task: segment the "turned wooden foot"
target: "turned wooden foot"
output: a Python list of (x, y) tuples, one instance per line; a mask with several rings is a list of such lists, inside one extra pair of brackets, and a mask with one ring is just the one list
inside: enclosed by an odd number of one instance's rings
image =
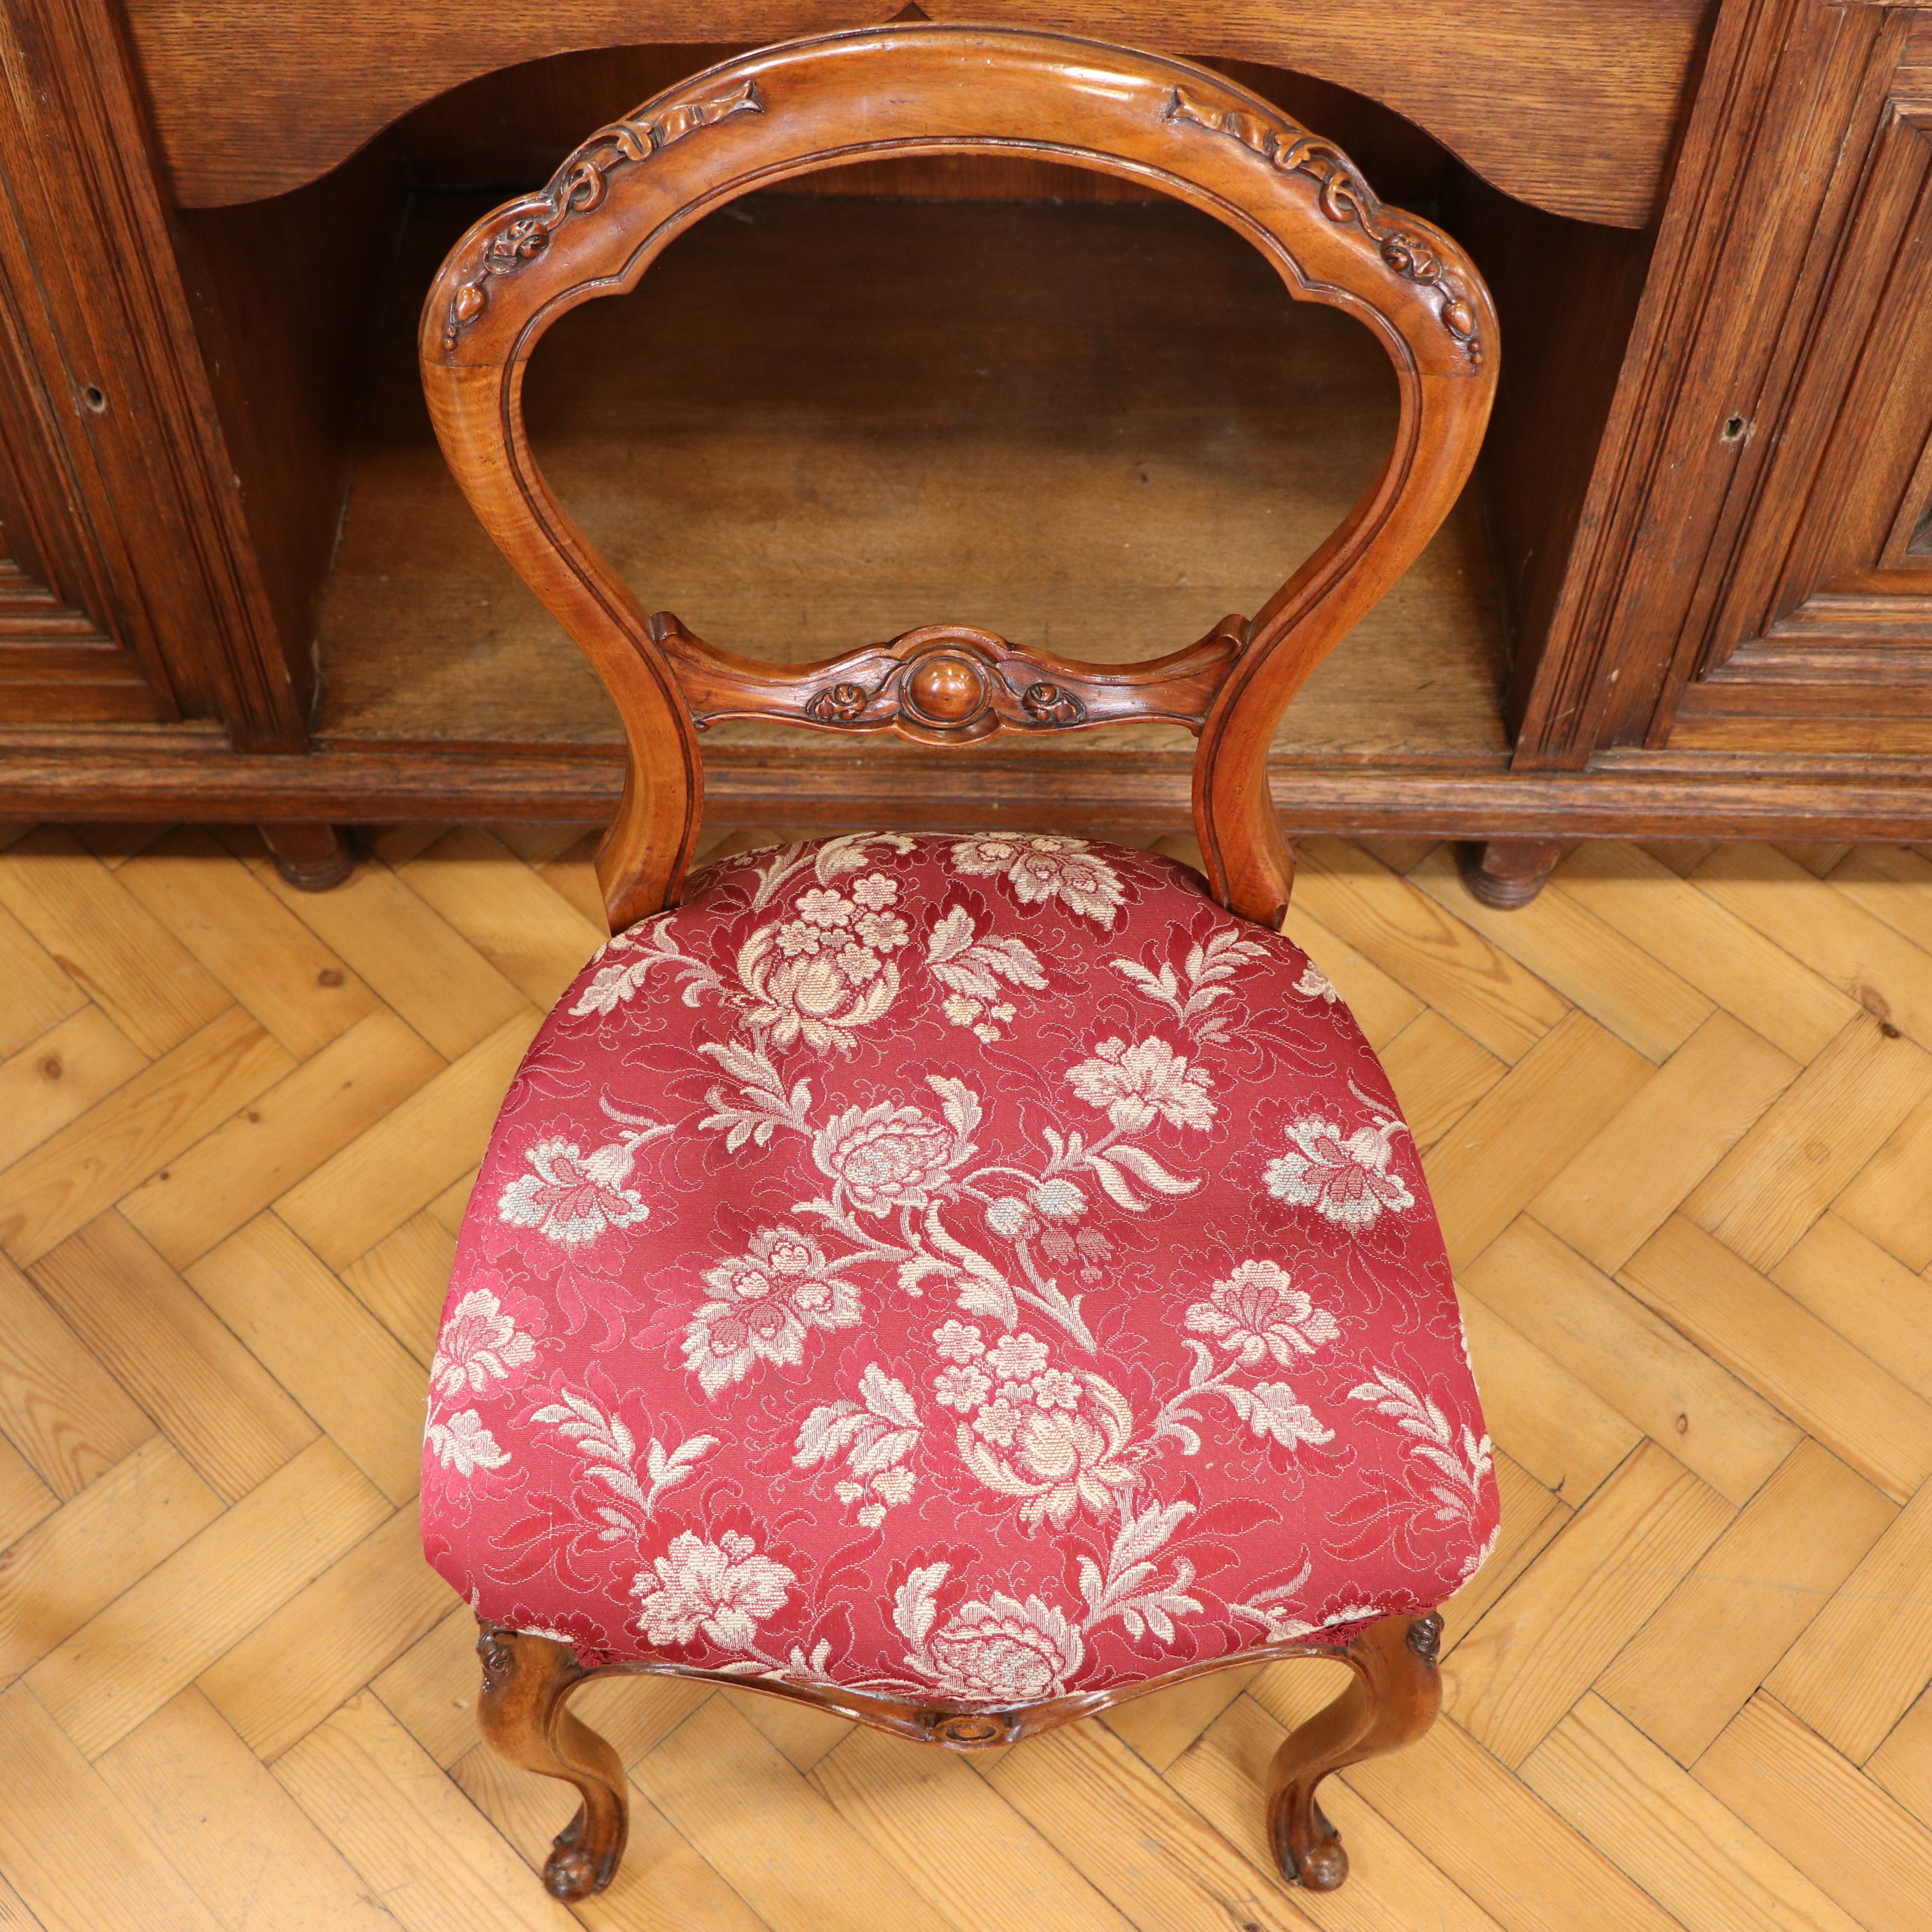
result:
[(1330, 1892), (1342, 1885), (1349, 1870), (1346, 1851), (1316, 1802), (1316, 1788), (1324, 1777), (1346, 1766), (1393, 1751), (1421, 1737), (1433, 1723), (1442, 1700), (1436, 1656), (1442, 1624), (1439, 1614), (1420, 1617), (1392, 1616), (1378, 1620), (1339, 1655), (1356, 1671), (1355, 1679), (1335, 1701), (1294, 1731), (1280, 1747), (1270, 1770), (1267, 1803), (1270, 1840), (1274, 1857), (1285, 1877), (1312, 1891)]
[(1514, 910), (1528, 904), (1540, 892), (1550, 872), (1570, 848), (1569, 843), (1553, 841), (1496, 840), (1460, 844), (1456, 848), (1458, 870), (1467, 889), (1480, 903), (1498, 909)]
[(567, 1712), (563, 1700), (588, 1676), (569, 1646), (479, 1621), (478, 1652), (483, 1669), (478, 1720), (484, 1738), (500, 1756), (524, 1768), (571, 1783), (583, 1800), (574, 1820), (556, 1838), (544, 1868), (544, 1883), (553, 1896), (566, 1901), (579, 1900), (608, 1886), (614, 1876), (627, 1840), (628, 1808), (624, 1769), (613, 1747)]
[(352, 873), (355, 862), (354, 851), (338, 828), (326, 823), (278, 821), (260, 824), (257, 828), (282, 878), (298, 890), (320, 892), (343, 884)]

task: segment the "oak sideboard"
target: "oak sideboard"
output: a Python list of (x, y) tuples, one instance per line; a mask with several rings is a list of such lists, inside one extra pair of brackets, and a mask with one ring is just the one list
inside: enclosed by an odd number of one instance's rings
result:
[[(1047, 28), (1205, 60), (1342, 143), (1386, 200), (1429, 214), (1470, 249), (1498, 304), (1502, 384), (1476, 476), (1421, 562), (1316, 677), (1274, 745), (1273, 788), (1288, 830), (1424, 834), (1468, 841), (1473, 886), (1498, 904), (1526, 898), (1568, 844), (1586, 838), (1932, 838), (1932, 7), (1804, 0), (926, 0), (910, 16)], [(895, 0), (0, 0), (0, 816), (257, 823), (294, 875), (326, 879), (344, 826), (406, 819), (605, 820), (622, 781), (616, 720), (570, 645), (489, 547), (440, 465), (414, 374), (414, 316), (446, 249), (480, 212), (537, 182), (598, 124), (740, 47), (890, 20)], [(806, 660), (942, 618), (1102, 658), (1171, 650), (1271, 584), (1342, 514), (1387, 446), (1393, 385), (1364, 332), (1300, 304), (1205, 216), (1114, 182), (1038, 163), (870, 161), (714, 214), (674, 244), (649, 291), (566, 317), (532, 375), (532, 434), (571, 511), (646, 595), (722, 645)], [(1180, 829), (1187, 821), (1187, 744), (1168, 732), (940, 760), (743, 726), (709, 744), (710, 809), (736, 824)]]

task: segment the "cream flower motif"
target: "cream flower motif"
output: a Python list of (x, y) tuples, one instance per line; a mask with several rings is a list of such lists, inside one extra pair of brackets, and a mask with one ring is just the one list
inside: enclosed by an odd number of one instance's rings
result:
[[(737, 975), (751, 1000), (745, 1017), (754, 1030), (768, 1030), (772, 1044), (786, 1048), (801, 1040), (815, 1050), (851, 1048), (856, 1042), (856, 1030), (879, 1018), (896, 998), (901, 984), (896, 968), (872, 951), (851, 942), (845, 927), (802, 920), (757, 928), (740, 950), (736, 964)], [(818, 891), (805, 895), (807, 900), (837, 899), (849, 914), (850, 904), (836, 893)]]
[(730, 1258), (706, 1271), (704, 1279), (714, 1295), (693, 1312), (682, 1342), (685, 1364), (708, 1396), (742, 1379), (758, 1360), (794, 1367), (802, 1360), (805, 1340), (810, 1330), (834, 1330), (854, 1326), (860, 1318), (858, 1292), (849, 1282), (826, 1273), (826, 1258), (817, 1244), (788, 1228), (760, 1229), (753, 1237), (746, 1254)]
[(608, 1228), (628, 1228), (646, 1220), (649, 1210), (638, 1193), (622, 1185), (630, 1176), (634, 1144), (623, 1140), (598, 1148), (586, 1156), (576, 1144), (560, 1137), (539, 1140), (525, 1155), (531, 1170), (506, 1184), (498, 1198), (498, 1218), (505, 1223), (535, 1228), (553, 1242), (567, 1248), (582, 1247), (596, 1240)]
[(971, 1425), (974, 1432), (986, 1441), (1000, 1448), (1010, 1447), (1016, 1436), (1022, 1418), (1022, 1410), (1003, 1396), (981, 1409)]
[[(1121, 1393), (1096, 1373), (1082, 1371), (1076, 1407), (1048, 1408), (1039, 1406), (1031, 1392), (1004, 1384), (1000, 1402), (983, 1411), (973, 1424), (958, 1424), (956, 1438), (959, 1454), (971, 1472), (991, 1490), (1022, 1500), (1021, 1520), (1030, 1526), (1044, 1520), (1063, 1530), (1081, 1510), (1103, 1521), (1115, 1510), (1120, 1493), (1138, 1480), (1136, 1468), (1124, 1456), (1132, 1426), (1131, 1411)], [(1001, 1433), (1010, 1414), (1012, 1432), (1009, 1442), (998, 1442), (991, 1430), (980, 1426), (997, 1408), (1007, 1412), (998, 1418)]]
[(808, 923), (824, 928), (844, 926), (850, 924), (855, 908), (844, 896), (831, 889), (818, 888), (805, 892), (796, 903), (798, 916)]
[(473, 1408), (449, 1417), (443, 1422), (430, 1421), (425, 1431), (425, 1443), (436, 1454), (440, 1466), (454, 1468), (458, 1475), (467, 1479), (477, 1468), (495, 1468), (509, 1461), (508, 1451), (500, 1447)]
[(867, 912), (859, 916), (854, 928), (860, 939), (866, 944), (885, 952), (902, 947), (910, 934), (906, 922), (896, 914), (883, 912)]
[(900, 890), (897, 882), (884, 874), (872, 873), (854, 880), (850, 888), (850, 897), (866, 911), (880, 912), (896, 902)]
[(1414, 1197), (1402, 1175), (1390, 1172), (1394, 1136), (1405, 1130), (1401, 1120), (1387, 1116), (1344, 1137), (1342, 1126), (1310, 1114), (1294, 1122), (1288, 1129), (1291, 1150), (1268, 1164), (1263, 1176), (1270, 1193), (1292, 1204), (1313, 1206), (1330, 1222), (1356, 1232), (1368, 1228), (1386, 1211), (1400, 1212), (1414, 1204)]
[(934, 1393), (938, 1401), (963, 1413), (972, 1411), (986, 1396), (993, 1385), (989, 1378), (975, 1367), (952, 1365), (941, 1370), (935, 1378)]
[(852, 1108), (836, 1117), (817, 1133), (812, 1147), (819, 1170), (836, 1180), (858, 1208), (876, 1216), (884, 1216), (898, 1207), (924, 1208), (948, 1190), (950, 1169), (960, 1152), (956, 1132), (913, 1107), (885, 1102), (864, 1109)]
[(889, 1504), (897, 1505), (908, 1501), (914, 1490), (916, 1480), (912, 1472), (901, 1466), (881, 1472), (872, 1478), (874, 1490)]
[(1088, 1205), (1084, 1193), (1075, 1183), (1064, 1178), (1057, 1177), (1043, 1181), (1033, 1190), (1029, 1198), (1031, 1208), (1041, 1216), (1052, 1221), (1071, 1221), (1078, 1218)]
[(1339, 991), (1311, 959), (1306, 962), (1303, 970), (1293, 989), (1298, 994), (1307, 998), (1318, 998), (1328, 1004), (1337, 1003), (1340, 998)]
[(970, 1362), (986, 1353), (980, 1327), (949, 1318), (934, 1331), (933, 1340), (934, 1350), (944, 1360), (962, 1364)]
[(1116, 1036), (1102, 1041), (1094, 1048), (1095, 1057), (1075, 1066), (1066, 1076), (1078, 1096), (1093, 1106), (1106, 1108), (1111, 1123), (1123, 1132), (1138, 1132), (1160, 1118), (1178, 1126), (1203, 1130), (1211, 1124), (1214, 1113), (1208, 1076), (1156, 1036), (1131, 1045)]
[(431, 1366), (431, 1386), (444, 1397), (453, 1397), (467, 1390), (481, 1393), (494, 1381), (508, 1381), (513, 1369), (526, 1366), (536, 1353), (535, 1340), (518, 1330), (494, 1294), (479, 1287), (466, 1293), (444, 1322)]
[(1004, 1336), (987, 1356), (987, 1365), (998, 1375), (1019, 1380), (1025, 1380), (1044, 1369), (1050, 1357), (1046, 1345), (1022, 1331)]
[(1081, 1386), (1075, 1376), (1062, 1370), (1048, 1370), (1034, 1378), (1030, 1386), (1031, 1397), (1035, 1404), (1043, 1409), (1064, 1408), (1072, 1410), (1079, 1406)]
[(814, 956), (824, 950), (825, 935), (822, 931), (803, 920), (788, 922), (777, 929), (776, 943), (788, 959)]
[(1000, 1706), (1037, 1701), (1059, 1694), (1084, 1658), (1081, 1633), (1067, 1618), (1034, 1596), (1022, 1601), (997, 1592), (985, 1600), (964, 1602), (929, 1641), (929, 1654), (938, 1672), (940, 1692), (954, 1698)]
[(1016, 1197), (1007, 1196), (997, 1198), (988, 1204), (984, 1213), (987, 1224), (994, 1232), (1007, 1239), (1020, 1240), (1038, 1232), (1039, 1224), (1027, 1202)]
[(1208, 1336), (1234, 1352), (1240, 1367), (1252, 1370), (1270, 1354), (1280, 1366), (1289, 1366), (1295, 1353), (1311, 1354), (1317, 1346), (1336, 1339), (1340, 1330), (1331, 1313), (1314, 1306), (1308, 1294), (1293, 1287), (1289, 1275), (1272, 1260), (1252, 1260), (1240, 1264), (1229, 1278), (1214, 1282), (1209, 1300), (1190, 1305), (1184, 1317), (1188, 1330)]
[(1110, 930), (1126, 897), (1114, 867), (1093, 854), (1085, 841), (1062, 836), (982, 835), (955, 842), (950, 856), (954, 871), (970, 876), (1006, 876), (1022, 905), (1037, 905), (1058, 898), (1076, 913)]
[(646, 1641), (655, 1645), (688, 1644), (700, 1631), (722, 1649), (742, 1652), (754, 1643), (758, 1625), (782, 1609), (796, 1574), (786, 1566), (758, 1553), (748, 1537), (729, 1532), (713, 1544), (687, 1531), (674, 1538), (665, 1554), (654, 1559), (652, 1570), (639, 1573), (632, 1589), (639, 1599), (638, 1619)]

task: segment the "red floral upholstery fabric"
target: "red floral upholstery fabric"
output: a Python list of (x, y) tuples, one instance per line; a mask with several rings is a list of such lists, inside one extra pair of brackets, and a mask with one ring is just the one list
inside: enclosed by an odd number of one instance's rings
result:
[(1497, 1493), (1444, 1254), (1415, 1152), (1380, 1065), (1335, 990), (1293, 944), (1220, 910), (1191, 870), (1160, 857), (1058, 837), (854, 836), (731, 859), (694, 876), (685, 905), (617, 936), (593, 957), (542, 1028), (505, 1102), (467, 1215), (434, 1370), (424, 1460), (424, 1545), (442, 1574), (486, 1617), (574, 1642), (587, 1661), (645, 1656), (970, 1708), (1004, 1708), (1135, 1681), (1274, 1640), (1344, 1640), (1365, 1618), (1430, 1608), (1472, 1575), (1494, 1543)]

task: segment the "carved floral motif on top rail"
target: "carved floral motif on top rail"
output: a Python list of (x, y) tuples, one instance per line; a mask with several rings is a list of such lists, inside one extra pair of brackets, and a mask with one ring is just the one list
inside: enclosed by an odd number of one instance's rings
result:
[(766, 106), (754, 82), (748, 80), (720, 94), (677, 103), (646, 121), (628, 116), (598, 130), (565, 161), (540, 194), (515, 205), (510, 218), (486, 242), (478, 269), (454, 292), (442, 339), (444, 349), (450, 349), (487, 308), (490, 278), (513, 272), (546, 250), (554, 232), (572, 215), (597, 209), (606, 198), (609, 176), (621, 166), (641, 161), (698, 130), (742, 112), (763, 113)]
[(1438, 317), (1446, 331), (1466, 351), (1472, 364), (1480, 364), (1484, 352), (1474, 304), (1450, 273), (1437, 250), (1426, 236), (1390, 224), (1382, 204), (1352, 162), (1334, 145), (1283, 118), (1266, 118), (1242, 110), (1203, 105), (1177, 86), (1170, 94), (1164, 118), (1192, 124), (1234, 140), (1282, 172), (1306, 176), (1316, 184), (1316, 205), (1324, 218), (1339, 225), (1358, 226), (1376, 244), (1382, 261), (1395, 272), (1436, 295)]

